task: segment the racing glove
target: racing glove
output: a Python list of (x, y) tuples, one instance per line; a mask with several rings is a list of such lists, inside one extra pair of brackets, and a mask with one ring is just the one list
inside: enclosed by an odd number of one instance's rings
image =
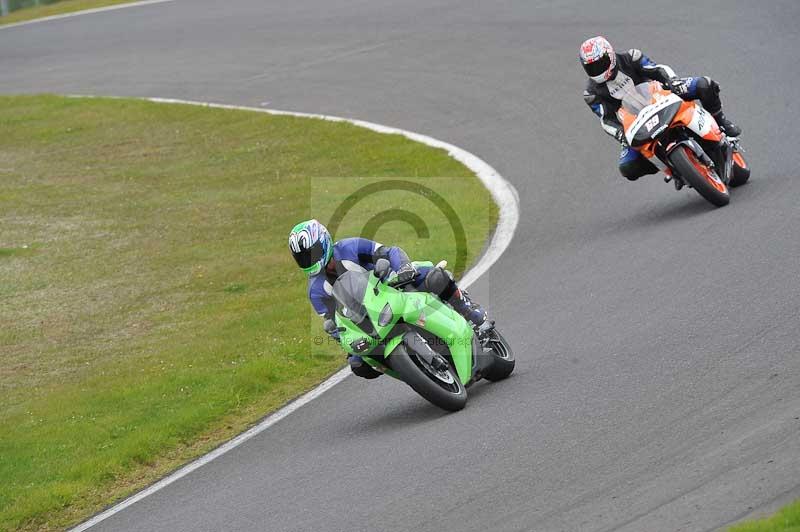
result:
[(397, 283), (406, 283), (412, 281), (417, 275), (417, 271), (413, 264), (409, 262), (403, 265), (397, 272)]
[(336, 323), (333, 319), (326, 319), (323, 324), (323, 328), (325, 332), (338, 341), (339, 339), (339, 330)]
[(670, 79), (667, 83), (663, 84), (664, 89), (669, 90), (673, 93), (681, 97), (687, 94), (689, 90), (689, 79), (685, 78), (679, 78), (675, 77)]

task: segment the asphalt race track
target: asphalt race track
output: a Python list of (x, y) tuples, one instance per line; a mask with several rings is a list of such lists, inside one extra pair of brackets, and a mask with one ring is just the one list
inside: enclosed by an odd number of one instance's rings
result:
[[(98, 525), (92, 530), (257, 531), (707, 531), (800, 497), (800, 170), (796, 131), (799, 118), (797, 48), (800, 6), (796, 0), (760, 2), (724, 0), (687, 4), (570, 1), (340, 0), (264, 1), (180, 0), (0, 30), (0, 93), (42, 92), (171, 97), (349, 116), (421, 132), (461, 146), (489, 162), (518, 188), (523, 212), (513, 245), (473, 290), (492, 311), (517, 351), (517, 372), (503, 384), (474, 386), (466, 410), (447, 416), (396, 381), (348, 379), (258, 437)], [(733, 191), (730, 205), (717, 210), (692, 191), (676, 192), (654, 175), (630, 184), (615, 169), (618, 151), (581, 99), (585, 77), (575, 57), (581, 40), (602, 32), (621, 50), (635, 46), (684, 75), (709, 75), (722, 84), (727, 113), (740, 124), (753, 176), (749, 185)]]

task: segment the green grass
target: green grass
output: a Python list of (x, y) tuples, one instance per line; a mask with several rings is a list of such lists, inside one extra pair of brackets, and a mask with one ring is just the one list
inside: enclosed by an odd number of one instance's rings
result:
[(730, 528), (728, 532), (800, 532), (800, 501), (796, 501), (782, 509), (774, 515), (760, 520), (744, 522), (736, 525)]
[[(325, 223), (341, 201), (358, 187), (388, 178), (408, 178), (440, 193), (455, 208), (466, 229), (469, 261), (476, 259), (496, 218), (496, 208), (476, 177), (442, 152), (394, 135), (381, 135), (346, 124), (246, 112), (125, 100), (24, 96), (0, 98), (0, 295), (0, 529), (56, 529), (74, 523), (225, 440), (334, 372), (345, 360), (333, 346), (315, 346), (310, 338), (321, 333), (321, 324), (306, 299), (306, 281), (286, 250), (286, 233), (297, 221), (315, 216)], [(453, 234), (443, 216), (423, 197), (397, 192), (384, 192), (350, 212), (342, 222), (338, 237), (357, 235), (368, 220), (391, 205), (418, 213), (431, 229), (429, 238), (419, 237), (404, 223), (390, 220), (378, 229), (376, 240), (401, 245), (416, 259), (454, 258)]]
[(5, 17), (0, 17), (0, 25), (21, 22), (50, 16), (103, 7), (131, 2), (136, 0), (62, 0), (54, 3), (32, 7), (28, 7), (13, 11)]

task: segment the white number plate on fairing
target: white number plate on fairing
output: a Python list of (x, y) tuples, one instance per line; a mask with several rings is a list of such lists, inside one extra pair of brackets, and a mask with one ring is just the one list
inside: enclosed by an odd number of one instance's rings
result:
[(641, 127), (645, 126), (651, 119), (655, 118), (655, 121), (648, 130), (649, 132), (657, 123), (659, 119), (655, 115), (665, 108), (677, 102), (682, 102), (681, 98), (673, 94), (661, 97), (657, 102), (647, 106), (640, 111), (635, 120), (628, 129), (626, 133), (626, 138), (630, 146)]

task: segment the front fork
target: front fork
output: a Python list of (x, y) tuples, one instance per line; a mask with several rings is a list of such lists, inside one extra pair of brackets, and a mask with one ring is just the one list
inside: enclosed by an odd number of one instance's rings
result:
[(732, 174), (734, 146), (724, 137), (720, 141), (717, 147), (716, 153), (718, 156), (719, 167), (723, 168), (723, 173), (719, 178), (727, 185), (729, 184)]
[[(685, 146), (691, 150), (702, 163), (718, 173), (719, 177), (726, 185), (729, 183), (732, 170), (734, 146), (724, 136), (714, 148), (714, 158), (710, 157), (699, 143), (694, 138), (682, 138), (669, 143), (663, 150), (658, 150), (657, 155), (660, 159), (663, 157), (663, 161), (667, 161), (670, 153), (681, 146)], [(670, 168), (673, 175), (664, 180), (668, 182), (669, 178), (682, 180), (679, 175), (675, 175), (675, 169)], [(724, 170), (720, 173), (719, 168)]]

